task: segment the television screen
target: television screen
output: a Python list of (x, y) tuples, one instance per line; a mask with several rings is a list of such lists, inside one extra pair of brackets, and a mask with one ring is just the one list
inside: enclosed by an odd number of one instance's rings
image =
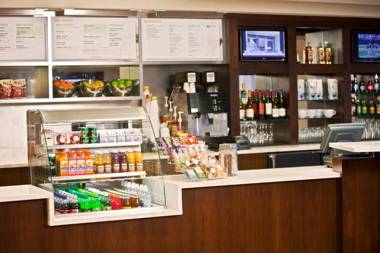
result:
[(353, 60), (356, 61), (360, 61), (369, 62), (373, 61), (380, 62), (380, 33), (370, 33), (358, 32), (354, 34), (353, 43)]
[(285, 61), (286, 57), (285, 38), (285, 31), (281, 30), (265, 30), (247, 30), (240, 30), (240, 54), (241, 60), (258, 60), (281, 61)]

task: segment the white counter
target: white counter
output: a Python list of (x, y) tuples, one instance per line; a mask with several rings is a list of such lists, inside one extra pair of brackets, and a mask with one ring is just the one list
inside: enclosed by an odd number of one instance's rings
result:
[(380, 152), (380, 141), (366, 141), (362, 142), (342, 142), (330, 143), (329, 146), (336, 149), (351, 152)]
[(188, 181), (183, 174), (179, 175), (169, 175), (162, 178), (161, 176), (145, 178), (144, 183), (149, 185), (151, 189), (159, 188), (165, 186), (166, 206), (155, 206), (148, 208), (138, 208), (99, 212), (73, 214), (55, 215), (53, 193), (31, 185), (12, 186), (0, 187), (0, 202), (19, 201), (23, 201), (37, 199), (47, 199), (48, 203), (48, 224), (51, 226), (110, 221), (158, 217), (182, 215), (183, 211), (182, 206), (182, 190), (191, 188), (216, 187), (239, 185), (257, 184), (294, 181), (340, 178), (340, 174), (325, 166), (311, 166), (309, 167), (298, 167), (275, 169), (268, 169), (239, 171), (237, 176), (223, 179), (209, 180), (196, 182)]
[(238, 154), (247, 154), (268, 153), (289, 152), (303, 151), (320, 150), (320, 145), (321, 144), (318, 143), (314, 144), (308, 144), (288, 145), (283, 145), (269, 146), (253, 147), (249, 149), (244, 150), (240, 150), (239, 149)]

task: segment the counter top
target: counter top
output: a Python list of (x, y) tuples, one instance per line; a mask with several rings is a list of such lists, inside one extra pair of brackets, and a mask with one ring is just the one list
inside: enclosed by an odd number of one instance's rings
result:
[(315, 150), (320, 150), (320, 144), (318, 143), (315, 143), (311, 144), (306, 144), (290, 145), (286, 145), (266, 146), (252, 147), (252, 148), (244, 150), (240, 150), (239, 149), (238, 154), (246, 154), (267, 153), (288, 152), (304, 151)]
[(336, 149), (351, 152), (380, 152), (380, 141), (367, 141), (363, 142), (342, 142), (330, 143), (329, 146)]
[(221, 186), (243, 185), (248, 184), (270, 183), (279, 182), (322, 179), (339, 178), (340, 174), (325, 166), (310, 166), (306, 167), (292, 167), (286, 168), (266, 169), (250, 170), (238, 171), (237, 176), (225, 178), (225, 179), (206, 180), (198, 181), (189, 181), (184, 174), (178, 175), (164, 176), (164, 180), (165, 184), (174, 184), (183, 189), (190, 188), (212, 187)]
[(0, 203), (2, 202), (23, 201), (39, 199), (47, 199), (52, 198), (53, 194), (38, 187), (31, 185), (16, 185), (12, 186), (8, 186), (0, 187)]

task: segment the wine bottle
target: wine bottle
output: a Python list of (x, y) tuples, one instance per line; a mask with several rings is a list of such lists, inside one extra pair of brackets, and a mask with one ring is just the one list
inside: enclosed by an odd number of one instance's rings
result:
[(279, 114), (280, 118), (286, 118), (286, 109), (284, 99), (283, 92), (280, 92), (279, 105)]
[(272, 94), (273, 99), (272, 100), (272, 116), (275, 120), (276, 119), (280, 117), (280, 113), (279, 102), (278, 93), (274, 91)]
[(254, 113), (252, 101), (252, 96), (250, 91), (248, 94), (248, 102), (246, 108), (246, 119), (249, 120), (253, 120), (254, 118)]
[(266, 94), (265, 105), (265, 118), (268, 119), (272, 119), (272, 103), (271, 92), (269, 91), (264, 94)]

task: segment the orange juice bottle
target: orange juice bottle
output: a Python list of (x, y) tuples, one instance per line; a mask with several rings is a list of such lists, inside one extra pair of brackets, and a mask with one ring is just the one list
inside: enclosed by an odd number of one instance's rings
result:
[(88, 150), (86, 150), (84, 151), (85, 157), (85, 174), (89, 175), (90, 174), (94, 174), (94, 153)]
[(134, 153), (135, 161), (135, 165), (136, 171), (144, 171), (143, 164), (143, 157), (141, 151), (135, 151)]
[(76, 152), (72, 151), (68, 151), (70, 152), (67, 152), (69, 167), (69, 176), (78, 175), (77, 161), (77, 157)]
[(103, 156), (102, 158), (103, 154), (99, 151), (95, 154), (95, 156), (94, 160), (96, 173), (98, 173), (99, 174), (104, 173), (104, 169)]
[(59, 173), (60, 176), (69, 176), (69, 162), (68, 157), (66, 152), (60, 152), (59, 155)]
[(135, 155), (133, 151), (127, 150), (126, 154), (127, 156), (128, 166), (128, 170), (129, 172), (133, 172), (136, 171), (135, 159)]
[(105, 173), (112, 173), (112, 163), (111, 154), (109, 152), (105, 152), (103, 155), (103, 157), (104, 169)]
[(77, 174), (80, 175), (85, 175), (86, 173), (86, 164), (85, 153), (82, 151), (78, 151), (76, 152), (77, 162)]

